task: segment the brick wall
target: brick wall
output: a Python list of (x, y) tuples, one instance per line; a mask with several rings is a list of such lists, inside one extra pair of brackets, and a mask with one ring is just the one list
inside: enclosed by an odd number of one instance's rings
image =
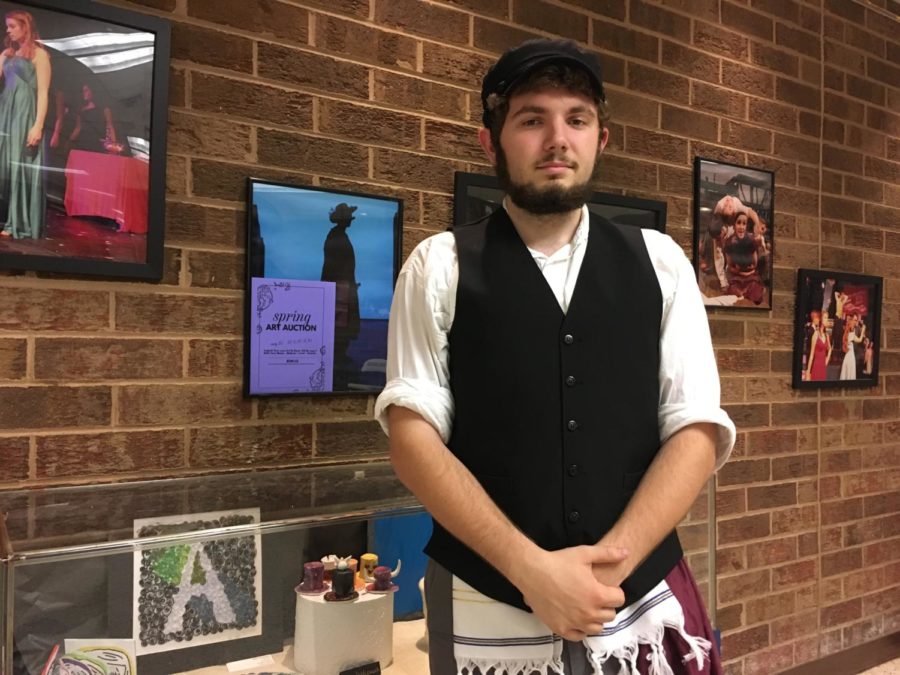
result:
[[(395, 195), (405, 199), (405, 250), (450, 223), (453, 171), (488, 171), (476, 141), (479, 76), (502, 49), (533, 35), (564, 35), (602, 51), (613, 113), (612, 140), (604, 162), (603, 189), (668, 200), (670, 234), (689, 251), (691, 236), (691, 158), (697, 154), (775, 170), (777, 183), (774, 312), (719, 311), (710, 315), (728, 408), (739, 427), (738, 446), (718, 480), (718, 611), (729, 675), (776, 672), (897, 630), (900, 619), (900, 146), (900, 32), (893, 0), (282, 0), (138, 0), (116, 4), (173, 20), (165, 278), (158, 284), (82, 280), (31, 274), (5, 274), (0, 280), (5, 302), (0, 303), (0, 487), (148, 477), (368, 457), (384, 453), (385, 441), (370, 418), (374, 400), (365, 397), (245, 399), (240, 396), (245, 176)], [(880, 382), (875, 389), (796, 393), (790, 386), (794, 283), (799, 265), (884, 275), (885, 295)], [(702, 549), (705, 513), (701, 499), (685, 532)]]

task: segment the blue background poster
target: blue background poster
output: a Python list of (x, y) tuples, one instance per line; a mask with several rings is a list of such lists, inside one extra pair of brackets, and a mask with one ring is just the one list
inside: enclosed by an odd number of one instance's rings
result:
[(327, 282), (333, 282), (335, 297), (333, 321), (333, 375), (328, 392), (378, 391), (384, 387), (388, 321), (392, 297), (403, 203), (396, 199), (254, 181), (251, 185), (250, 240), (250, 278)]

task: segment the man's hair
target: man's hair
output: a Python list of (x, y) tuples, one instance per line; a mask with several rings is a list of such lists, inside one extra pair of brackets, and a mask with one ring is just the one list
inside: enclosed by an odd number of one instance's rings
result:
[(513, 87), (507, 95), (491, 94), (487, 100), (488, 111), (490, 118), (490, 134), (494, 146), (498, 148), (500, 134), (509, 111), (509, 99), (517, 94), (549, 89), (555, 89), (580, 94), (590, 99), (597, 107), (601, 129), (609, 119), (609, 107), (606, 101), (599, 97), (588, 74), (582, 69), (563, 63), (552, 63), (538, 68)]

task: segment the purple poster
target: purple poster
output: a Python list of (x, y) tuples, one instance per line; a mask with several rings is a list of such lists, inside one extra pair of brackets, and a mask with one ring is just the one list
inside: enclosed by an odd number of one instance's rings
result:
[(333, 386), (335, 283), (326, 282), (254, 277), (252, 281), (250, 315), (252, 323), (250, 333), (250, 394), (266, 394), (312, 392), (330, 392)]

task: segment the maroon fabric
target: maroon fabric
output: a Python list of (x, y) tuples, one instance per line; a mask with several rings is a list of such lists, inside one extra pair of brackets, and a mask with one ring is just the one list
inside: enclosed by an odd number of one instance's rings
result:
[[(706, 638), (712, 645), (708, 659), (704, 660), (704, 667), (700, 670), (696, 660), (692, 659), (686, 663), (682, 662), (682, 656), (689, 654), (690, 650), (678, 632), (670, 628), (665, 629), (664, 647), (668, 663), (676, 675), (722, 675), (722, 666), (715, 639), (699, 590), (686, 562), (683, 558), (666, 576), (666, 581), (673, 594), (680, 604), (684, 612), (686, 633), (692, 636)], [(642, 675), (647, 675), (650, 665), (647, 656), (650, 652), (650, 647), (642, 645), (639, 650), (638, 669)]]

